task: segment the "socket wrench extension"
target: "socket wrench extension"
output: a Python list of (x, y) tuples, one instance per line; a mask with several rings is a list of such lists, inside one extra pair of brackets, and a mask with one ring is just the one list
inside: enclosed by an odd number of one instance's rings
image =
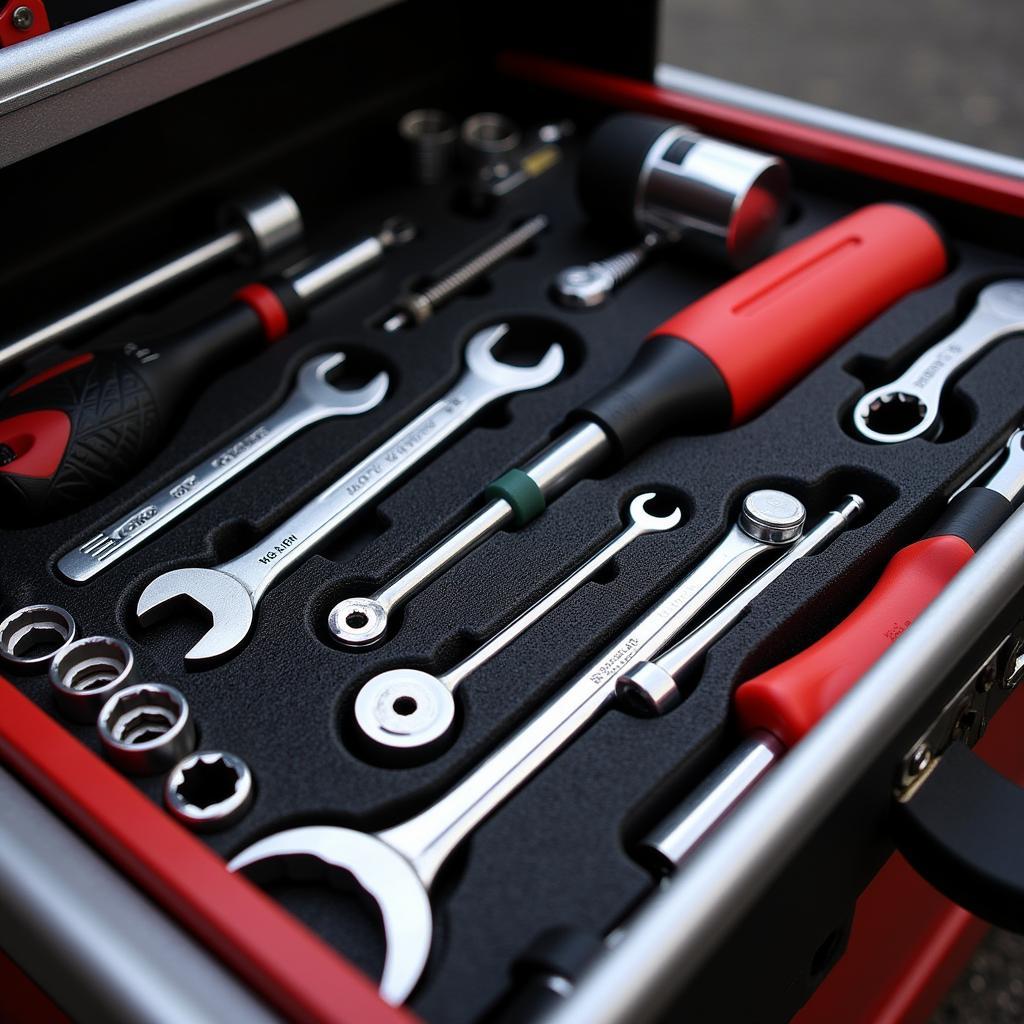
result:
[(889, 383), (873, 389), (861, 397), (854, 409), (853, 426), (862, 437), (877, 443), (895, 444), (919, 437), (934, 438), (941, 430), (941, 400), (950, 380), (983, 354), (989, 348), (1012, 334), (1024, 332), (1024, 279), (1008, 279), (989, 284), (979, 292), (976, 304), (963, 322), (950, 334), (924, 352), (902, 375)]
[(219, 218), (223, 226), (217, 235), (90, 300), (23, 336), (0, 347), (0, 369), (56, 341), (73, 337), (110, 320), (116, 315), (229, 257), (233, 257), (247, 264), (260, 263), (296, 243), (302, 237), (303, 225), (299, 209), (293, 198), (283, 190), (270, 189), (244, 196), (222, 207)]
[(56, 567), (61, 574), (73, 582), (85, 582), (107, 568), (221, 488), (272, 451), (312, 424), (332, 417), (357, 415), (375, 408), (385, 397), (389, 384), (388, 374), (380, 372), (361, 388), (344, 391), (328, 382), (328, 374), (344, 362), (345, 354), (337, 352), (312, 357), (299, 369), (293, 389), (283, 403), (264, 420), (151, 496), (128, 514), (120, 517), (61, 558)]
[(322, 540), (404, 475), (490, 404), (506, 396), (544, 386), (561, 374), (565, 354), (558, 343), (551, 344), (538, 364), (526, 367), (511, 365), (496, 359), (491, 351), (509, 329), (505, 323), (476, 332), (465, 347), (466, 368), (454, 387), (245, 553), (216, 568), (188, 567), (163, 573), (147, 585), (137, 602), (137, 615), (144, 626), (161, 617), (182, 598), (188, 598), (211, 616), (211, 627), (184, 657), (188, 666), (225, 656), (242, 644), (252, 627), (257, 603), (269, 587), (315, 548)]
[[(454, 693), (471, 674), (496, 656), (586, 582), (636, 539), (647, 534), (671, 530), (682, 521), (682, 511), (677, 507), (667, 515), (659, 516), (647, 511), (646, 506), (657, 497), (652, 491), (635, 497), (629, 505), (629, 524), (621, 532), (529, 608), (456, 665), (440, 676), (416, 669), (398, 668), (379, 673), (363, 685), (356, 698), (354, 712), (356, 725), (366, 738), (384, 748), (407, 749), (426, 747), (443, 738), (452, 729), (456, 711)], [(346, 626), (332, 619), (328, 627), (335, 633)]]
[(352, 878), (377, 904), (384, 927), (386, 954), (380, 989), (383, 998), (394, 1005), (404, 1002), (416, 986), (430, 954), (433, 924), (429, 891), (443, 865), (464, 839), (614, 702), (616, 678), (635, 660), (652, 657), (714, 600), (717, 595), (759, 556), (793, 543), (803, 528), (804, 508), (794, 497), (773, 491), (751, 493), (744, 502), (739, 523), (705, 559), (525, 724), (438, 801), (419, 814), (394, 827), (372, 834), (337, 826), (294, 827), (263, 838), (239, 853), (228, 865), (230, 870), (243, 870), (268, 879), (293, 861), (316, 862), (325, 871)]
[(376, 605), (349, 643), (369, 644), (382, 639), (393, 611), (499, 530), (526, 525), (577, 481), (603, 466), (629, 459), (659, 438), (685, 432), (704, 433), (739, 425), (758, 413), (861, 326), (912, 289), (931, 282), (946, 269), (946, 252), (932, 225), (914, 211), (887, 203), (863, 208), (759, 263), (680, 311), (651, 333), (621, 377), (568, 415), (564, 431), (534, 458), (496, 478), (483, 492), (486, 503), (374, 595), (350, 598), (339, 605), (338, 618), (344, 622), (347, 609)]

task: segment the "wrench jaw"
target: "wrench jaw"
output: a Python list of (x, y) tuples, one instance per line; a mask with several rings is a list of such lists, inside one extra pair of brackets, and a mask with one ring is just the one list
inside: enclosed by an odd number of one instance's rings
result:
[(354, 715), (360, 739), (368, 741), (371, 751), (377, 753), (386, 752), (404, 762), (433, 756), (439, 746), (451, 732), (456, 718), (456, 707), (453, 695), (437, 676), (416, 669), (400, 668), (380, 673), (372, 678), (360, 689), (355, 701)]
[(941, 429), (937, 404), (929, 402), (924, 396), (901, 390), (894, 390), (890, 384), (867, 392), (856, 404), (853, 416), (854, 427), (863, 438), (879, 444), (895, 444), (921, 437), (933, 439)]
[(674, 508), (668, 515), (659, 516), (647, 511), (646, 506), (659, 496), (654, 492), (647, 492), (635, 496), (630, 503), (628, 512), (629, 518), (644, 534), (666, 531), (673, 529), (681, 523), (683, 516), (682, 510), (678, 507)]
[(148, 626), (166, 617), (186, 602), (206, 613), (210, 620), (210, 628), (185, 655), (186, 667), (194, 668), (222, 659), (234, 652), (246, 639), (253, 625), (255, 610), (251, 594), (237, 579), (217, 569), (190, 567), (163, 573), (146, 586), (137, 602), (136, 613), (141, 626)]
[(326, 379), (330, 373), (345, 362), (347, 356), (342, 352), (334, 352), (310, 358), (304, 363), (297, 374), (296, 388), (312, 406), (334, 410), (339, 415), (358, 415), (371, 410), (382, 402), (388, 391), (390, 380), (386, 372), (381, 371), (362, 387), (347, 390), (336, 387)]
[(554, 381), (561, 373), (565, 364), (564, 348), (559, 343), (552, 343), (540, 361), (532, 366), (520, 366), (502, 362), (493, 355), (493, 348), (509, 333), (510, 327), (508, 323), (501, 323), (476, 332), (467, 344), (465, 351), (465, 363), (475, 377), (498, 388), (504, 395), (540, 388)]
[(327, 878), (354, 885), (373, 901), (381, 916), (386, 946), (385, 962), (379, 985), (380, 996), (389, 1003), (398, 1006), (406, 1002), (420, 979), (428, 961), (432, 943), (433, 921), (429, 893), (411, 862), (377, 836), (335, 826), (306, 826), (283, 831), (256, 842), (234, 857), (227, 865), (229, 871), (243, 873), (257, 883), (284, 877), (306, 880)]

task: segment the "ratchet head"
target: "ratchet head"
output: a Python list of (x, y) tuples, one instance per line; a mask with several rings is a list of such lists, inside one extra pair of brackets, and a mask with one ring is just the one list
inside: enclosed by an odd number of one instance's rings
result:
[(416, 669), (400, 668), (380, 673), (369, 680), (360, 690), (356, 698), (354, 711), (357, 726), (361, 734), (378, 746), (395, 750), (421, 750), (445, 736), (452, 727), (455, 717), (455, 703), (452, 693), (437, 676)]
[(539, 388), (553, 381), (561, 372), (564, 366), (564, 350), (560, 344), (553, 342), (540, 361), (532, 366), (520, 366), (502, 362), (493, 355), (493, 349), (509, 330), (507, 322), (481, 330), (472, 336), (465, 349), (466, 364), (474, 376), (496, 387), (503, 395)]
[(380, 371), (363, 387), (347, 390), (336, 387), (328, 381), (328, 375), (345, 361), (346, 357), (341, 351), (312, 357), (301, 366), (296, 379), (296, 391), (301, 393), (311, 406), (335, 409), (339, 415), (357, 415), (368, 411), (379, 405), (386, 395), (389, 384), (389, 375)]
[(268, 881), (287, 872), (290, 877), (314, 878), (331, 876), (354, 883), (376, 903), (382, 919), (386, 945), (385, 963), (379, 986), (380, 996), (393, 1006), (404, 1003), (415, 987), (428, 960), (432, 939), (432, 913), (428, 892), (411, 863), (377, 836), (335, 826), (308, 826), (283, 831), (259, 841), (244, 850), (228, 863), (229, 871), (242, 871), (257, 881)]
[(238, 580), (224, 572), (210, 568), (189, 567), (165, 572), (147, 585), (139, 599), (136, 610), (140, 623), (146, 626), (164, 617), (175, 607), (186, 601), (208, 613), (211, 623), (206, 633), (185, 655), (186, 664), (192, 666), (224, 657), (242, 644), (251, 629), (254, 617), (254, 606), (251, 594)]

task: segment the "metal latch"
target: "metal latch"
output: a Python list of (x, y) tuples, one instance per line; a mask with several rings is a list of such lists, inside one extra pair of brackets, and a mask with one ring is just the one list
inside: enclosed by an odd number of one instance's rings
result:
[(909, 800), (938, 764), (944, 752), (956, 741), (972, 748), (984, 734), (991, 716), (1024, 676), (1024, 619), (1005, 637), (981, 666), (946, 705), (926, 730), (911, 747), (902, 760), (895, 790), (896, 798), (902, 802)]

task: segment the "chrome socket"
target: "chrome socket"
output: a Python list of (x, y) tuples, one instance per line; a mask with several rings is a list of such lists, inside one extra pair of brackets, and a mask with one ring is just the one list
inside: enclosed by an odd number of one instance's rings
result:
[(446, 177), (450, 169), (458, 134), (454, 120), (446, 111), (432, 108), (410, 110), (398, 121), (398, 133), (408, 148), (413, 180), (418, 184), (429, 185), (436, 184)]
[(6, 662), (24, 672), (44, 670), (60, 650), (75, 638), (76, 624), (71, 614), (59, 606), (48, 604), (37, 604), (23, 607), (11, 613), (0, 622), (0, 655)]
[(106, 701), (99, 714), (96, 727), (107, 758), (128, 774), (149, 775), (165, 771), (195, 748), (196, 742), (195, 724), (185, 697), (176, 688), (158, 683), (141, 683), (121, 689)]
[(66, 716), (76, 721), (92, 723), (109, 697), (132, 682), (134, 674), (134, 656), (127, 644), (115, 638), (103, 636), (91, 636), (66, 644), (56, 652), (50, 665), (49, 675), (57, 705)]
[(174, 766), (167, 779), (164, 791), (165, 804), (173, 816), (195, 831), (207, 832), (226, 827), (239, 819), (247, 812), (254, 795), (253, 777), (246, 763), (237, 756), (224, 751), (205, 750), (191, 753)]

